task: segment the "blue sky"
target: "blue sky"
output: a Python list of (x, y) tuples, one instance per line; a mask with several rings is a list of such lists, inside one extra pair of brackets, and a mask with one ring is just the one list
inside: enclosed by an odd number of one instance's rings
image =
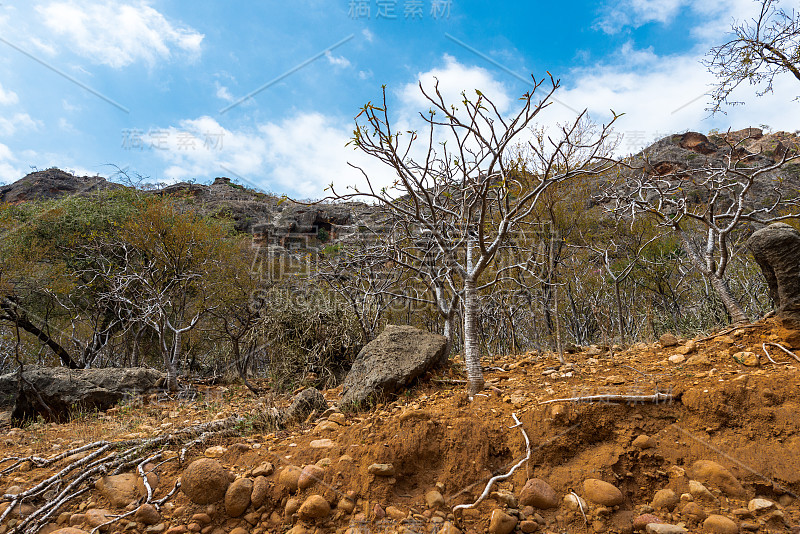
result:
[[(55, 166), (83, 174), (110, 176), (115, 165), (159, 183), (186, 180), (205, 182), (222, 175), (267, 190), (304, 198), (321, 196), (327, 184), (347, 185), (360, 179), (347, 162), (352, 161), (377, 174), (385, 171), (345, 146), (360, 106), (380, 97), (382, 83), (387, 86), (392, 115), (400, 124), (414, 124), (415, 112), (426, 109), (418, 96), (417, 81), (429, 84), (436, 75), (447, 97), (478, 88), (512, 112), (515, 99), (529, 88), (524, 80), (532, 73), (540, 78), (548, 70), (563, 81), (558, 101), (541, 119), (546, 124), (565, 122), (587, 107), (594, 121), (608, 120), (610, 108), (627, 114), (617, 123), (621, 151), (631, 152), (668, 133), (766, 124), (776, 130), (798, 130), (798, 91), (789, 78), (777, 81), (774, 94), (757, 100), (749, 87), (737, 95), (748, 103), (710, 118), (705, 110), (710, 76), (699, 62), (707, 48), (722, 41), (733, 19), (751, 17), (758, 5), (750, 0), (625, 0), (607, 3), (505, 2), (426, 0), (164, 1), (36, 0), (2, 2), (0, 15), (0, 182), (13, 182), (35, 168)], [(250, 100), (239, 99), (260, 89)]]

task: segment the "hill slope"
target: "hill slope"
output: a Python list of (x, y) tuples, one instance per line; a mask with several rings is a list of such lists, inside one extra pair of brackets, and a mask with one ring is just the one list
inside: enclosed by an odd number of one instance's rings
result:
[[(487, 374), (489, 388), (470, 402), (456, 382), (458, 364), (366, 414), (313, 414), (303, 425), (275, 433), (256, 430), (263, 404), (242, 394), (239, 388), (205, 388), (203, 399), (190, 402), (161, 398), (143, 406), (123, 405), (105, 414), (87, 414), (67, 425), (38, 424), (8, 431), (1, 445), (3, 456), (54, 456), (100, 439), (120, 443), (163, 435), (192, 424), (243, 416), (237, 436), (219, 437), (189, 450), (185, 461), (180, 461), (179, 446), (164, 445), (165, 452), (151, 460), (154, 501), (167, 497), (159, 513), (146, 508), (119, 521), (109, 531), (186, 533), (311, 532), (486, 532), (630, 532), (642, 522), (662, 522), (676, 527), (651, 527), (652, 532), (797, 532), (800, 521), (800, 419), (800, 363), (770, 343), (800, 350), (800, 334), (768, 320), (704, 339), (678, 341), (667, 336), (655, 345), (640, 344), (613, 355), (603, 348), (593, 346), (571, 356), (571, 363), (559, 369), (548, 356), (532, 353), (495, 360)], [(134, 478), (115, 477), (64, 504), (41, 533), (70, 525), (88, 530), (97, 524), (97, 509), (116, 514), (137, 510), (139, 503), (113, 502), (126, 483), (135, 499)], [(182, 492), (168, 495), (193, 459), (211, 457), (237, 480), (224, 499), (195, 504)], [(36, 467), (36, 461), (28, 460), (2, 477), (6, 494), (28, 489), (88, 453), (79, 452), (50, 466)], [(651, 395), (657, 392), (672, 395), (666, 402), (542, 402), (591, 395)], [(531, 441), (530, 456), (511, 477), (495, 485), (489, 497), (473, 509), (453, 510), (455, 505), (475, 502), (492, 476), (506, 473), (527, 455), (523, 429)], [(23, 516), (44, 502), (41, 497), (23, 504)], [(198, 484), (212, 493), (213, 480), (210, 474)], [(583, 510), (570, 503), (572, 492), (583, 499)], [(299, 491), (293, 466), (304, 469)], [(330, 402), (338, 399), (339, 389), (324, 392)], [(515, 426), (512, 413), (520, 418), (522, 427)]]

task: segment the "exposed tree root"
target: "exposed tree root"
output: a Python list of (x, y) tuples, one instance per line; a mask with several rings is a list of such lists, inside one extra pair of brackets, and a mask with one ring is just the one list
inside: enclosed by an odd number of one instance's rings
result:
[[(134, 469), (142, 479), (146, 492), (141, 502), (154, 505), (157, 509), (173, 496), (179, 487), (179, 483), (166, 495), (159, 500), (154, 499), (154, 491), (147, 478), (145, 465), (162, 460), (150, 472), (167, 461), (174, 460), (184, 461), (187, 451), (213, 437), (230, 436), (238, 433), (237, 426), (243, 420), (239, 416), (201, 424), (156, 437), (116, 442), (99, 441), (66, 451), (47, 459), (34, 456), (28, 457), (11, 457), (0, 460), (0, 465), (10, 461), (14, 463), (3, 469), (0, 473), (5, 474), (12, 472), (28, 461), (36, 468), (47, 467), (75, 455), (90, 452), (81, 458), (71, 461), (58, 472), (32, 487), (16, 495), (8, 494), (0, 496), (0, 503), (9, 503), (0, 516), (0, 524), (22, 502), (33, 504), (37, 507), (32, 513), (21, 519), (8, 534), (35, 534), (68, 503), (91, 489), (96, 481), (107, 474), (117, 474)], [(122, 514), (95, 528), (92, 533), (131, 515), (134, 511)], [(167, 447), (181, 446), (180, 455), (166, 455)]]
[(620, 402), (643, 403), (662, 403), (671, 402), (674, 398), (672, 394), (658, 392), (651, 395), (633, 395), (611, 394), (606, 394), (583, 396), (579, 396), (567, 398), (555, 399), (539, 402), (539, 405), (566, 402), (584, 402), (588, 403), (599, 402)]
[(495, 476), (489, 480), (483, 492), (475, 502), (471, 504), (463, 504), (453, 507), (453, 514), (458, 510), (473, 508), (483, 501), (490, 493), (492, 486), (497, 482), (507, 479), (520, 467), (530, 459), (532, 452), (529, 438), (521, 423), (517, 417), (516, 413), (512, 413), (512, 416), (516, 424), (510, 428), (519, 427), (526, 443), (526, 456), (511, 468), (511, 469), (508, 473)]
[[(769, 360), (773, 363), (778, 363), (771, 358), (766, 348), (767, 345), (774, 346), (780, 349), (788, 355), (793, 357), (796, 361), (800, 362), (800, 358), (798, 355), (779, 344), (775, 343), (768, 342), (762, 344), (762, 347)], [(790, 363), (788, 362), (781, 362), (784, 363)]]
[(759, 323), (752, 323), (750, 324), (737, 324), (724, 330), (706, 337), (699, 339), (694, 341), (698, 343), (707, 341), (721, 336), (726, 335), (736, 330), (742, 329), (759, 327), (763, 325)]

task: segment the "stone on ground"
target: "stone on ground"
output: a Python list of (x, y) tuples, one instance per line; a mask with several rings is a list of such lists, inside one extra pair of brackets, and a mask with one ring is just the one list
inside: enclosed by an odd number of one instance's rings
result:
[(238, 517), (242, 515), (250, 504), (252, 491), (254, 484), (252, 480), (248, 478), (239, 478), (232, 483), (226, 492), (224, 501), (227, 514), (231, 517)]
[(395, 467), (391, 464), (384, 464), (377, 463), (369, 465), (368, 469), (369, 473), (377, 476), (390, 477), (395, 475)]
[(290, 493), (294, 493), (297, 492), (299, 485), (299, 480), (302, 470), (295, 466), (286, 466), (280, 473), (278, 476), (278, 483), (287, 488)]
[(219, 501), (224, 497), (230, 483), (230, 479), (228, 473), (216, 459), (202, 458), (192, 462), (181, 475), (181, 489), (194, 504), (209, 504)]
[(365, 407), (377, 397), (393, 393), (409, 385), (420, 376), (435, 366), (443, 364), (447, 354), (447, 339), (443, 336), (432, 334), (410, 326), (388, 325), (383, 332), (361, 350), (343, 384), (343, 394), (340, 405), (346, 406)]
[(303, 422), (312, 412), (316, 411), (321, 414), (328, 408), (328, 404), (321, 392), (315, 388), (306, 388), (295, 396), (290, 405), (281, 416), (281, 424), (286, 425), (294, 424)]
[(673, 490), (668, 488), (657, 491), (652, 501), (651, 505), (655, 510), (665, 509), (671, 512), (676, 507), (680, 500)]
[(613, 506), (622, 504), (624, 498), (620, 490), (613, 485), (604, 481), (596, 479), (588, 479), (583, 482), (584, 496), (591, 502), (605, 506)]
[(703, 523), (703, 527), (704, 531), (713, 534), (739, 534), (739, 529), (737, 525), (733, 520), (721, 515), (709, 515)]
[(251, 501), (255, 509), (260, 508), (266, 501), (269, 491), (270, 485), (268, 479), (264, 476), (259, 476), (255, 478), (251, 495)]
[(540, 479), (529, 479), (525, 484), (520, 493), (519, 502), (524, 506), (531, 506), (541, 509), (546, 509), (557, 508), (559, 504), (559, 500), (557, 494), (547, 482)]
[(743, 498), (745, 494), (745, 490), (739, 481), (723, 466), (713, 461), (707, 460), (699, 460), (694, 463), (690, 472), (693, 478), (703, 483), (716, 487), (730, 497)]
[(324, 474), (325, 473), (324, 469), (311, 463), (303, 468), (298, 479), (298, 488), (302, 490), (306, 489), (323, 480)]
[(328, 516), (331, 510), (328, 502), (321, 495), (310, 495), (299, 508), (298, 513), (301, 519), (320, 519)]
[(110, 504), (116, 508), (123, 508), (140, 497), (137, 487), (137, 475), (130, 473), (123, 473), (118, 475), (105, 476), (99, 479), (95, 484), (95, 488), (99, 491), (102, 496), (108, 500)]
[(506, 514), (503, 510), (495, 509), (492, 513), (490, 519), (490, 524), (488, 530), (489, 534), (510, 534), (516, 527), (518, 520), (516, 517)]
[(159, 523), (161, 516), (158, 510), (153, 505), (145, 503), (138, 508), (134, 515), (134, 520), (147, 525), (153, 525)]

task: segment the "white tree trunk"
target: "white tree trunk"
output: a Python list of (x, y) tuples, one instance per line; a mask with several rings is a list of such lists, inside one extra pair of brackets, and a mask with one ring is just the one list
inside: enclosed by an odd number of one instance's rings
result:
[(166, 364), (167, 372), (167, 379), (166, 386), (169, 391), (173, 392), (178, 390), (177, 375), (177, 362), (180, 356), (181, 333), (178, 329), (175, 333), (172, 350), (167, 355), (167, 360)]
[(445, 316), (444, 323), (443, 334), (447, 339), (446, 359), (450, 354), (452, 349), (453, 327), (453, 318), (452, 314)]
[(480, 356), (480, 346), (478, 334), (477, 323), (479, 309), (478, 308), (477, 290), (475, 280), (467, 278), (464, 283), (464, 352), (468, 381), (468, 390), (470, 397), (483, 390), (485, 385), (481, 367)]

